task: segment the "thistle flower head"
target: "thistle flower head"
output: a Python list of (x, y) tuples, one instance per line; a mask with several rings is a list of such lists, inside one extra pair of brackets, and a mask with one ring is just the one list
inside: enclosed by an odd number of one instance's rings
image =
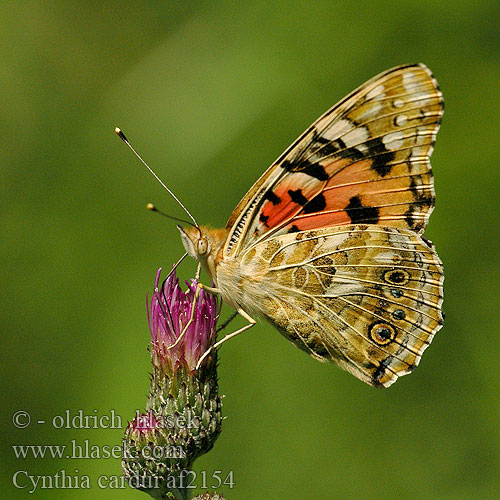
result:
[[(216, 325), (220, 312), (221, 305), (216, 296), (209, 293), (204, 290), (200, 290), (194, 309), (193, 321), (190, 323), (197, 286), (197, 280), (186, 281), (187, 290), (183, 292), (174, 271), (160, 286), (161, 267), (156, 274), (155, 285), (155, 290), (148, 306), (148, 319), (152, 342), (152, 360), (155, 367), (162, 367), (172, 373), (181, 365), (189, 370), (195, 370), (197, 363), (205, 352), (214, 344), (216, 335)], [(209, 355), (206, 359), (211, 360)], [(186, 329), (184, 335), (181, 334)]]
[[(217, 298), (201, 289), (195, 303), (197, 280), (187, 282), (187, 290), (183, 292), (173, 271), (160, 286), (161, 267), (156, 274), (154, 292), (147, 305), (148, 320), (151, 337), (151, 357), (153, 368), (145, 413), (138, 416), (126, 426), (124, 441), (124, 454), (122, 465), (125, 477), (130, 480), (138, 478), (137, 484), (133, 486), (147, 492), (155, 499), (185, 499), (189, 496), (186, 487), (181, 485), (180, 478), (189, 469), (196, 458), (210, 450), (221, 431), (222, 419), (221, 408), (222, 404), (218, 393), (217, 374), (217, 353), (215, 349), (206, 356), (197, 371), (197, 365), (202, 356), (214, 345), (216, 338), (216, 325), (222, 305)], [(166, 453), (150, 455), (150, 447)]]

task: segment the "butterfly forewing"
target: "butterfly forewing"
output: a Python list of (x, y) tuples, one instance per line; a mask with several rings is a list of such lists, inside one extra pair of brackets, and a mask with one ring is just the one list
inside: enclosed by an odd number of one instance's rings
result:
[[(432, 246), (410, 231), (374, 226), (357, 225), (322, 229), (278, 236), (262, 242), (245, 252), (241, 259), (240, 273), (253, 283), (245, 288), (247, 306), (262, 315), (298, 346), (320, 360), (332, 360), (365, 382), (377, 386), (389, 386), (400, 376), (410, 372), (418, 363), (422, 354), (441, 325), (442, 284), (443, 280), (441, 263)], [(219, 280), (232, 279), (225, 276), (222, 265)], [(257, 282), (260, 292), (251, 292)]]
[(277, 235), (322, 227), (364, 223), (423, 231), (434, 204), (433, 179), (429, 160), (443, 112), (443, 101), (437, 83), (428, 69), (424, 65), (400, 66), (387, 71), (367, 82), (323, 115), (270, 167), (238, 205), (227, 224), (229, 235), (224, 250), (225, 255), (237, 255), (258, 242)]

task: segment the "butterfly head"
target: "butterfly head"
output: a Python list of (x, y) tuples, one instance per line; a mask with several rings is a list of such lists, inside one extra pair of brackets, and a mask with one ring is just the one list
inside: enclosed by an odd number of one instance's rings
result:
[(177, 226), (181, 234), (181, 239), (184, 247), (188, 255), (199, 261), (204, 269), (208, 272), (211, 277), (215, 280), (215, 271), (216, 261), (219, 251), (221, 250), (227, 234), (226, 230), (215, 229), (202, 226), (197, 226), (185, 227)]

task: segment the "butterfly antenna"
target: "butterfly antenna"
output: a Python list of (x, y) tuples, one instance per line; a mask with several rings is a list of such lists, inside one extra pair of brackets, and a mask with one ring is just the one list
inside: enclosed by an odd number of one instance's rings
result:
[(162, 186), (174, 199), (182, 208), (193, 222), (195, 227), (200, 227), (192, 215), (177, 197), (162, 181), (157, 175), (134, 149), (122, 131), (117, 126), (114, 131), (122, 140), (132, 151), (135, 155), (143, 164), (155, 178)]
[(159, 210), (153, 203), (149, 202), (146, 206), (147, 210), (149, 210), (157, 213), (169, 219), (184, 223), (190, 225), (194, 227), (199, 227), (197, 226), (196, 226), (190, 221), (180, 218), (175, 217), (168, 214)]

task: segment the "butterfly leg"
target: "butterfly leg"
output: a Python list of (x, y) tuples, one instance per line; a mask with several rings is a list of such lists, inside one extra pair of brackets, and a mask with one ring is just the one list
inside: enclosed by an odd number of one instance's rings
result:
[(201, 271), (201, 263), (198, 263), (197, 269), (195, 277), (195, 278), (198, 283), (200, 277)]
[(225, 336), (219, 341), (209, 348), (201, 357), (197, 364), (196, 369), (198, 369), (203, 361), (213, 349), (215, 349), (223, 343), (228, 340), (251, 328), (256, 324), (256, 320), (250, 316), (242, 309), (238, 309), (237, 312), (239, 314), (250, 323), (232, 333)]
[(238, 313), (236, 310), (222, 325), (217, 328), (216, 333), (220, 332), (221, 331), (227, 327), (230, 323), (238, 314)]
[(167, 346), (167, 350), (171, 349), (177, 345), (181, 341), (189, 327), (194, 320), (195, 312), (196, 305), (202, 288), (203, 289), (214, 294), (220, 294), (220, 290), (216, 288), (206, 286), (201, 283), (198, 283), (195, 294), (192, 306), (190, 318), (179, 336), (174, 343), (169, 346)]

